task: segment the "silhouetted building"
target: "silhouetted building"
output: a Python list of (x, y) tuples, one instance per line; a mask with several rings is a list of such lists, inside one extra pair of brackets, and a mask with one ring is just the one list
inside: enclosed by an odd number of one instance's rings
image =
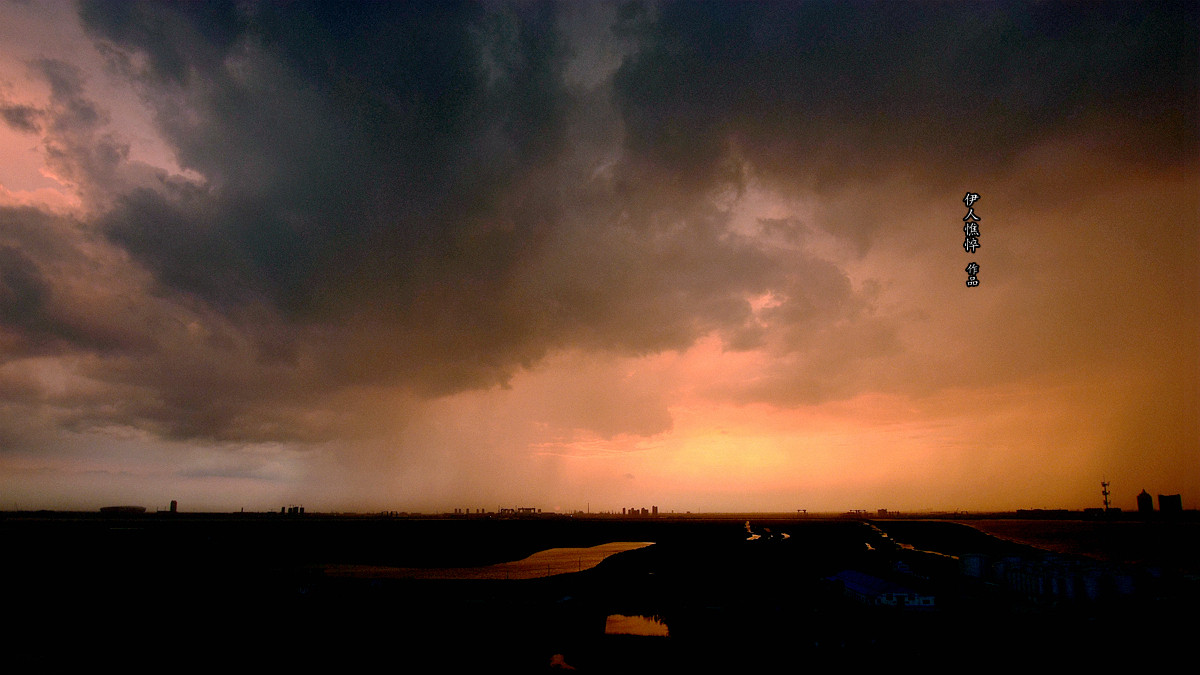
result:
[(1153, 497), (1143, 489), (1137, 497), (1137, 504), (1139, 513), (1145, 514), (1154, 512), (1153, 503)]
[(1182, 502), (1180, 494), (1168, 495), (1162, 495), (1158, 495), (1159, 509), (1163, 514), (1177, 514), (1182, 512)]
[(170, 512), (173, 513), (177, 513), (177, 509), (178, 505), (177, 500), (171, 500), (170, 505)]

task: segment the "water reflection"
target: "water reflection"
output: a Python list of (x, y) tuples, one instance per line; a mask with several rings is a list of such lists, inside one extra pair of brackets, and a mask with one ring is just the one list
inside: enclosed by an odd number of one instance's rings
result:
[(619, 614), (612, 614), (607, 617), (605, 629), (605, 634), (615, 635), (616, 634), (625, 635), (656, 636), (667, 637), (669, 633), (668, 626), (657, 616), (648, 617), (641, 615), (628, 616)]
[(333, 565), (325, 567), (326, 575), (337, 577), (408, 579), (479, 579), (502, 580), (528, 579), (583, 571), (594, 567), (607, 558), (618, 553), (650, 546), (654, 542), (612, 542), (585, 548), (553, 548), (538, 552), (522, 560), (477, 567), (411, 568), (356, 565)]
[(760, 538), (759, 534), (753, 532), (749, 521), (746, 521), (745, 526), (746, 532), (750, 535), (747, 539), (747, 541), (751, 541), (756, 540)]
[[(788, 539), (791, 535), (787, 533), (773, 533), (770, 528), (764, 526), (765, 538), (768, 539), (773, 539), (777, 537), (781, 539)], [(749, 535), (746, 540), (751, 541), (762, 539), (764, 536), (754, 532), (751, 526), (750, 521), (746, 521), (745, 526), (746, 531)]]

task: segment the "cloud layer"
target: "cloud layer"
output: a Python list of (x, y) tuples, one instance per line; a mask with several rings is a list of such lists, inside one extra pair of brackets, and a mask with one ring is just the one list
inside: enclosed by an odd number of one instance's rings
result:
[[(137, 158), (81, 65), (48, 49), (24, 65), (43, 96), (2, 93), (0, 121), (39, 146), (45, 171), (80, 200), (74, 211), (0, 205), (0, 386), (6, 447), (36, 451), (57, 434), (137, 433), (161, 443), (241, 448), (283, 443), (298, 451), (401, 433), (429, 408), (535, 379), (542, 393), (517, 393), (509, 422), (551, 432), (518, 431), (500, 455), (584, 439), (651, 438), (677, 429), (671, 410), (695, 400), (802, 410), (873, 394), (925, 398), (961, 387), (961, 373), (944, 361), (970, 357), (983, 386), (1086, 380), (1079, 370), (1101, 359), (1125, 369), (1149, 362), (1156, 383), (1171, 359), (1196, 362), (1195, 339), (1176, 350), (1122, 343), (1122, 331), (1146, 331), (1178, 306), (1173, 341), (1197, 324), (1196, 289), (1174, 289), (1162, 265), (1195, 263), (1196, 254), (1161, 242), (1180, 227), (1148, 222), (1147, 201), (1170, 196), (1187, 244), (1196, 244), (1195, 187), (1198, 139), (1196, 7), (1185, 5), (726, 3), (368, 3), (82, 3), (77, 17), (111, 78), (132, 87), (175, 167)], [(955, 239), (960, 194), (968, 189), (983, 193), (982, 304), (956, 317), (942, 288), (961, 293), (964, 259)], [(621, 375), (672, 356), (691, 359), (685, 371), (650, 382)], [(574, 386), (555, 370), (564, 354), (587, 355)], [(1070, 274), (1049, 290), (1029, 255)], [(382, 453), (431, 457), (442, 451), (430, 440)], [(1108, 222), (1076, 246), (1083, 211)], [(963, 330), (958, 320), (1000, 321), (989, 337)], [(1132, 252), (1146, 257), (1099, 280), (1113, 259)], [(1117, 192), (1119, 221), (1092, 206)], [(1197, 451), (1186, 424), (1170, 418), (1187, 449)]]

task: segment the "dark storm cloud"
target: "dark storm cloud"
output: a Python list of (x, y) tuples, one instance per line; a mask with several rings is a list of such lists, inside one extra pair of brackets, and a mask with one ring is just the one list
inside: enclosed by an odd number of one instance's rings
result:
[[(111, 240), (129, 251), (167, 287), (198, 297), (228, 316), (262, 302), (317, 346), (331, 383), (398, 380), (435, 394), (506, 381), (516, 367), (531, 365), (552, 348), (572, 343), (636, 354), (687, 346), (699, 335), (749, 318), (741, 292), (764, 285), (762, 251), (726, 236), (721, 215), (702, 205), (677, 214), (647, 212), (654, 195), (632, 183), (616, 187), (590, 181), (595, 163), (572, 159), (563, 141), (569, 125), (584, 116), (579, 93), (564, 85), (562, 70), (571, 53), (557, 33), (553, 5), (484, 6), (405, 4), (263, 6), (241, 13), (208, 6), (202, 11), (158, 4), (113, 6), (84, 4), (84, 23), (106, 46), (115, 67), (137, 77), (181, 163), (207, 179), (203, 187), (152, 185), (120, 194), (101, 222)], [(594, 136), (614, 133), (606, 128), (584, 131)]]
[(123, 322), (129, 315), (123, 312), (103, 313), (95, 310), (112, 308), (105, 302), (97, 303), (95, 296), (86, 288), (87, 268), (93, 261), (79, 248), (87, 244), (76, 223), (69, 218), (50, 215), (33, 208), (0, 207), (0, 334), (4, 347), (0, 355), (0, 363), (26, 356), (69, 353), (79, 350), (107, 353), (138, 351), (147, 347), (150, 341), (134, 327)]
[[(993, 169), (1023, 148), (1080, 125), (1132, 129), (1120, 150), (1136, 157), (1182, 161), (1196, 134), (1195, 10), (1187, 6), (1124, 6), (730, 3), (626, 4), (613, 11), (616, 23), (590, 27), (629, 55), (592, 79), (579, 75), (606, 46), (578, 52), (580, 21), (559, 21), (567, 5), (444, 3), (81, 3), (81, 18), (115, 74), (135, 81), (176, 161), (200, 180), (190, 182), (129, 160), (129, 147), (105, 132), (106, 114), (88, 95), (78, 70), (48, 58), (31, 64), (52, 92), (45, 110), (5, 104), (4, 119), (16, 129), (43, 129), (49, 166), (78, 187), (98, 214), (87, 224), (153, 277), (140, 309), (115, 311), (102, 321), (46, 323), (48, 297), (87, 298), (58, 291), (62, 282), (23, 241), (8, 242), (3, 280), (6, 331), (55, 333), (81, 350), (94, 335), (105, 335), (125, 358), (88, 362), (86, 375), (121, 389), (120, 405), (66, 404), (72, 429), (119, 423), (173, 438), (324, 440), (349, 432), (347, 407), (362, 400), (336, 394), (388, 384), (433, 396), (501, 384), (558, 348), (638, 355), (687, 348), (703, 335), (718, 334), (729, 349), (765, 348), (786, 367), (753, 398), (808, 402), (852, 394), (867, 378), (845, 378), (833, 389), (818, 384), (899, 348), (893, 328), (874, 317), (870, 293), (853, 287), (844, 269), (807, 251), (802, 230), (784, 220), (765, 223), (762, 236), (738, 233), (728, 207), (754, 179), (783, 192), (839, 188), (924, 161), (931, 181), (971, 162)], [(853, 217), (828, 217), (815, 224), (866, 249), (873, 230)], [(746, 298), (766, 294), (778, 301), (756, 317)], [(805, 395), (787, 381), (814, 382)]]
[[(492, 236), (494, 246), (528, 248), (546, 208), (540, 198), (523, 206), (531, 170), (554, 155), (563, 125), (554, 36), (544, 11), (485, 17), (477, 6), (386, 4), (261, 7), (245, 16), (208, 7), (198, 14), (156, 4), (112, 8), (103, 3), (85, 7), (84, 17), (92, 29), (124, 49), (147, 55), (148, 67), (140, 73), (163, 126), (183, 165), (204, 175), (212, 189), (164, 227), (149, 224), (170, 205), (139, 194), (110, 216), (113, 237), (159, 270), (175, 269), (176, 282), (223, 275), (267, 296), (290, 313), (318, 312), (322, 295), (348, 286), (387, 285), (398, 299), (420, 291), (423, 281), (441, 283), (436, 267), (451, 273), (465, 238), (500, 215), (522, 229), (507, 236)], [(179, 236), (211, 253), (180, 259), (157, 250), (163, 239)], [(519, 203), (497, 215), (497, 201), (508, 197)], [(503, 260), (477, 260), (479, 265), (509, 264)], [(189, 289), (212, 295), (212, 288)]]
[(631, 15), (628, 30), (640, 36), (642, 48), (616, 74), (615, 87), (626, 124), (628, 147), (690, 188), (731, 180), (726, 169), (731, 159), (747, 158), (760, 173), (795, 184), (834, 185), (849, 179), (868, 179), (918, 165), (997, 169), (1031, 144), (1089, 128), (1121, 136), (1100, 141), (1140, 161), (1191, 162), (1197, 143), (1197, 12), (1195, 3), (793, 3), (680, 3), (658, 5), (656, 13)]
[(6, 245), (0, 247), (0, 316), (5, 326), (24, 327), (36, 322), (44, 305), (49, 286), (32, 261), (18, 249)]
[(36, 133), (41, 131), (40, 118), (42, 113), (36, 107), (28, 105), (0, 104), (0, 115), (6, 124), (15, 130), (27, 133)]

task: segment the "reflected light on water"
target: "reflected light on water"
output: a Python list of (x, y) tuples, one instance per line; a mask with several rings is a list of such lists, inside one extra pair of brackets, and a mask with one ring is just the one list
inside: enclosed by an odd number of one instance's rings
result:
[(605, 634), (613, 634), (668, 637), (669, 633), (668, 626), (659, 619), (640, 615), (628, 616), (617, 614), (607, 616)]
[(357, 565), (329, 565), (324, 568), (325, 574), (336, 577), (411, 579), (475, 579), (506, 580), (529, 579), (584, 571), (593, 568), (605, 559), (618, 553), (650, 546), (654, 542), (611, 542), (606, 544), (584, 548), (554, 548), (538, 552), (522, 560), (477, 567), (429, 568), (412, 568)]

